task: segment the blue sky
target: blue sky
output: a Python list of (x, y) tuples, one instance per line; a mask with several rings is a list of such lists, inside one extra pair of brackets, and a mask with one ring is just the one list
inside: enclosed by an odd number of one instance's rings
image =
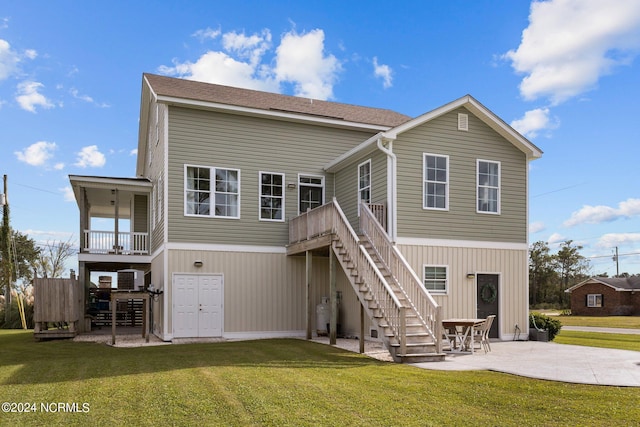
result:
[(611, 256), (616, 245), (620, 250), (620, 272), (640, 273), (640, 185), (639, 181), (640, 135), (637, 124), (640, 113), (640, 3), (636, 0), (467, 1), (415, 2), (274, 1), (106, 2), (65, 1), (49, 2), (24, 0), (0, 5), (0, 174), (8, 174), (12, 226), (38, 241), (78, 239), (78, 209), (70, 194), (68, 175), (134, 176), (142, 74), (146, 72), (391, 109), (414, 117), (469, 93), (544, 150), (544, 156), (530, 164), (530, 242), (548, 241), (554, 253), (560, 242), (570, 239), (584, 247), (582, 254), (592, 258), (593, 273), (616, 274)]

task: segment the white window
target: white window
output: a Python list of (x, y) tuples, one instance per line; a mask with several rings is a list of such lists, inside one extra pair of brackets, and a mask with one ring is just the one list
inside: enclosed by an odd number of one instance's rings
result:
[(240, 200), (240, 171), (235, 169), (228, 169), (213, 167), (189, 166), (185, 165), (185, 215), (231, 218), (240, 218), (239, 204)]
[(587, 307), (602, 307), (603, 305), (603, 295), (601, 294), (588, 294), (587, 297)]
[(324, 177), (307, 175), (299, 175), (298, 183), (299, 193), (299, 213), (305, 212), (309, 209), (313, 209), (324, 204)]
[(367, 204), (371, 204), (371, 160), (367, 160), (358, 166), (358, 215), (360, 211), (360, 202), (363, 202)]
[(477, 160), (477, 212), (482, 213), (489, 213), (500, 214), (500, 162)]
[(448, 287), (448, 281), (447, 266), (440, 266), (424, 265), (424, 283), (425, 289), (429, 291), (429, 292), (443, 294), (447, 293)]
[(161, 219), (162, 205), (163, 190), (162, 183), (162, 178), (158, 178), (156, 184), (153, 188), (152, 193), (152, 221), (154, 229)]
[(448, 210), (449, 176), (449, 157), (444, 155), (437, 155), (425, 153), (423, 159), (423, 208), (427, 209)]
[(260, 220), (271, 221), (284, 221), (284, 194), (283, 190), (284, 180), (284, 174), (279, 173), (261, 172), (259, 174), (260, 185), (259, 208), (259, 216)]

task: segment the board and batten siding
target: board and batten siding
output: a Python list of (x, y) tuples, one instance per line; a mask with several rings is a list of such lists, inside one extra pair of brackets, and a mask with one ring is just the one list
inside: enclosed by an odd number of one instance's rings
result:
[[(332, 174), (325, 174), (322, 167), (336, 157), (370, 137), (372, 133), (268, 119), (176, 107), (169, 108), (168, 196), (169, 242), (182, 242), (282, 246), (288, 244), (288, 222), (259, 221), (259, 172), (285, 173), (285, 220), (298, 215), (298, 174), (325, 176), (325, 203), (333, 197), (334, 182)], [(185, 165), (227, 168), (240, 170), (240, 219), (193, 217), (184, 215), (184, 177)], [(295, 188), (287, 188), (289, 183), (295, 184)]]
[[(525, 154), (490, 128), (465, 108), (460, 108), (401, 134), (394, 144), (394, 152), (397, 156), (398, 235), (402, 237), (527, 243), (527, 162)], [(423, 210), (423, 153), (449, 155), (449, 211)], [(476, 213), (476, 163), (478, 159), (500, 162), (501, 185), (500, 190), (500, 214)], [(468, 114), (469, 131), (459, 131), (457, 127), (458, 113)]]
[(341, 208), (352, 226), (355, 230), (359, 230), (359, 222), (357, 205), (358, 203), (358, 170), (360, 165), (367, 160), (371, 160), (371, 202), (386, 204), (387, 200), (387, 156), (378, 150), (367, 155), (360, 157), (352, 163), (335, 173), (336, 197)]
[(442, 306), (442, 318), (475, 318), (477, 313), (476, 280), (465, 277), (468, 273), (479, 274), (499, 274), (499, 332), (502, 339), (512, 338), (515, 324), (519, 325), (524, 335), (528, 321), (528, 250), (455, 247), (408, 245), (397, 245), (420, 279), (424, 279), (423, 266), (430, 265), (447, 266), (448, 276), (448, 291), (446, 295), (432, 294), (437, 303)]
[[(224, 281), (224, 336), (241, 337), (257, 337), (271, 334), (282, 334), (299, 335), (306, 330), (306, 262), (304, 256), (287, 256), (282, 253), (259, 253), (224, 251), (190, 250), (169, 250), (168, 255), (170, 275), (167, 280), (172, 280), (172, 274), (222, 274)], [(337, 288), (342, 294), (342, 300), (339, 308), (340, 314), (338, 322), (346, 334), (353, 335), (359, 331), (359, 311), (358, 300), (343, 271), (338, 266), (337, 277)], [(312, 298), (312, 327), (315, 335), (316, 325), (316, 307), (322, 301), (322, 297), (329, 297), (329, 257), (313, 256)], [(166, 312), (169, 334), (172, 330), (172, 293), (169, 286), (165, 285)], [(193, 267), (194, 260), (202, 261), (202, 267)], [(365, 326), (370, 327), (369, 321)]]

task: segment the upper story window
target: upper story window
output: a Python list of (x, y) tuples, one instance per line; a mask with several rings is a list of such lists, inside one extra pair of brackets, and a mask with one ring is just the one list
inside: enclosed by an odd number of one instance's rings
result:
[(298, 181), (299, 195), (299, 213), (305, 212), (309, 209), (312, 209), (321, 206), (324, 202), (324, 177), (320, 176), (304, 175), (299, 175)]
[(228, 169), (212, 167), (185, 166), (185, 215), (205, 216), (229, 218), (239, 218), (240, 180), (240, 171), (235, 169)]
[(284, 174), (279, 173), (259, 172), (260, 185), (259, 208), (259, 216), (260, 220), (271, 221), (284, 221), (284, 194), (283, 190), (284, 180)]
[(367, 160), (358, 166), (358, 214), (360, 211), (360, 202), (363, 202), (367, 204), (371, 204), (371, 160)]
[(448, 287), (448, 283), (447, 266), (438, 266), (424, 265), (424, 283), (425, 289), (429, 291), (429, 292), (443, 294), (447, 293)]
[(423, 208), (427, 209), (448, 210), (449, 176), (449, 157), (444, 155), (434, 155), (425, 153), (423, 159)]
[(501, 180), (500, 173), (500, 162), (480, 160), (477, 160), (477, 212), (482, 213), (489, 213), (500, 214), (500, 184)]
[(602, 307), (603, 305), (603, 295), (601, 294), (588, 294), (587, 297), (587, 307)]

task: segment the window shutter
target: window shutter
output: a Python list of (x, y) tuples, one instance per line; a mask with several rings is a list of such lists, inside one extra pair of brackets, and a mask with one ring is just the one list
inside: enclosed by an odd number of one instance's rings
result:
[(604, 294), (601, 294), (601, 307), (604, 307), (605, 303), (604, 302)]
[(585, 307), (588, 307), (588, 294), (585, 294)]
[(458, 130), (463, 131), (468, 131), (468, 114), (459, 113), (458, 116)]

